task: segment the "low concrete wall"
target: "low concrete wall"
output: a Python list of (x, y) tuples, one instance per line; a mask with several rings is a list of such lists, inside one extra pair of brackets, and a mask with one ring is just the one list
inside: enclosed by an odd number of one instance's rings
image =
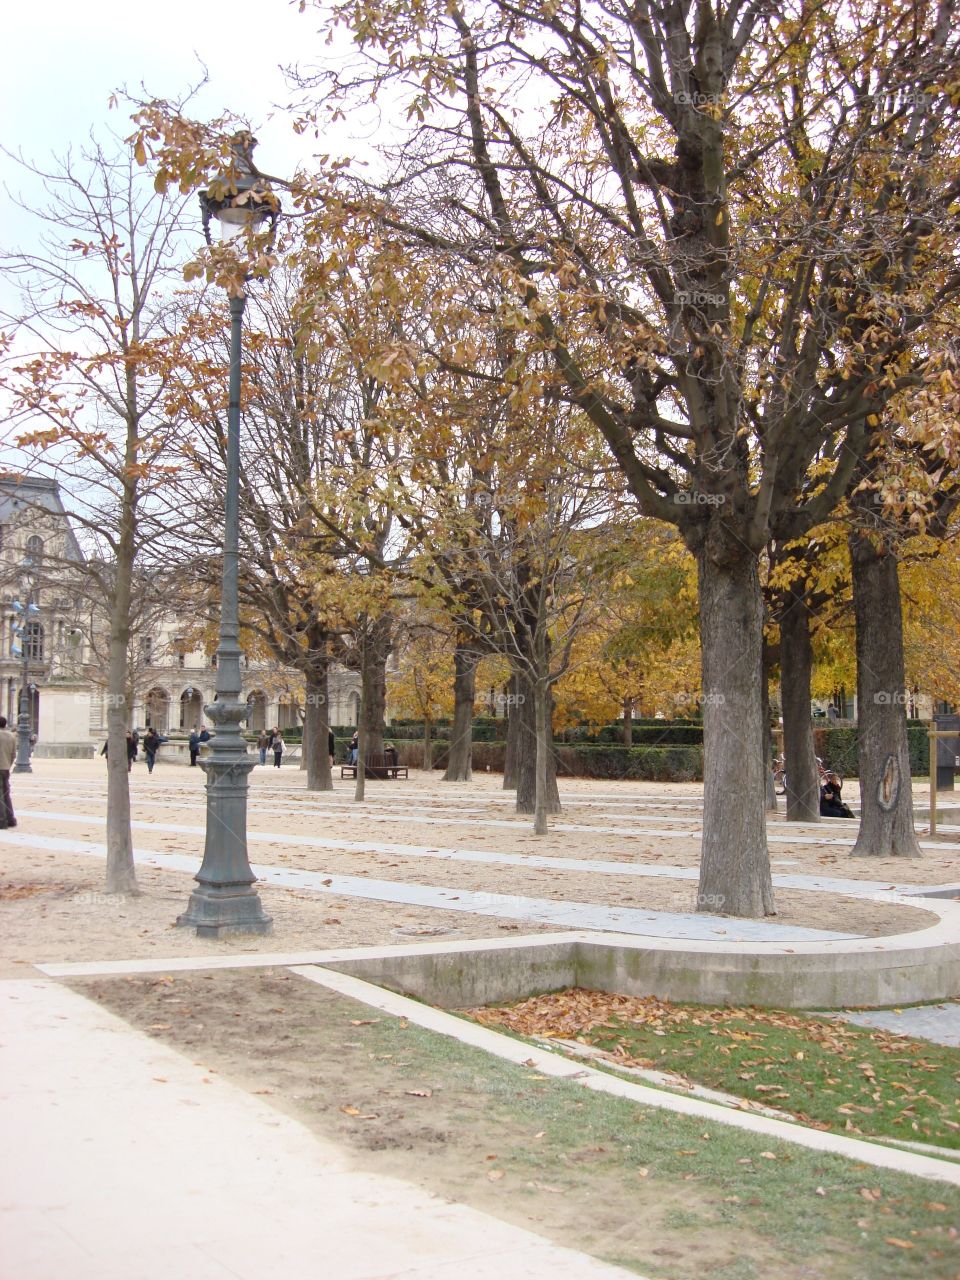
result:
[(408, 950), (394, 947), (393, 952), (365, 958), (339, 961), (328, 966), (396, 992), (445, 1008), (463, 1008), (509, 1001), (577, 985), (577, 944), (568, 940), (554, 941), (548, 937), (542, 942), (528, 938), (518, 945), (491, 943), (442, 944), (429, 950), (419, 947)]
[(46, 743), (39, 741), (35, 746), (32, 754), (38, 758), (59, 759), (93, 759), (98, 748), (94, 743)]
[[(451, 1009), (516, 1000), (573, 985), (621, 994), (721, 1005), (749, 1005), (797, 1009), (877, 1007), (951, 999), (960, 995), (960, 902), (926, 898), (921, 903), (941, 919), (928, 929), (897, 936), (784, 944), (740, 944), (640, 938), (582, 932), (528, 937), (507, 942), (483, 941), (394, 948), (377, 955), (338, 958), (327, 966), (436, 1006)], [(891, 899), (919, 907), (921, 899), (891, 894)]]

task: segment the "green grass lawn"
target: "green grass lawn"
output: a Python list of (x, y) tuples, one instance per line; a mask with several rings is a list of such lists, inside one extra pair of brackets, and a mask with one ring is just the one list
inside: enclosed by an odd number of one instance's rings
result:
[(787, 1112), (808, 1125), (861, 1136), (893, 1138), (960, 1149), (960, 1051), (836, 1021), (791, 1013), (745, 1008), (722, 1009), (578, 991), (537, 997), (506, 1009), (474, 1011), (486, 1024), (499, 1024), (522, 1034), (576, 1039), (611, 1053), (615, 1065), (650, 1067), (684, 1076), (691, 1081)]

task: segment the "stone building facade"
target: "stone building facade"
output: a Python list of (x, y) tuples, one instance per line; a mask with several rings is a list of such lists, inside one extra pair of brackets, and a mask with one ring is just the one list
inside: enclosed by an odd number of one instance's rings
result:
[[(0, 707), (12, 726), (16, 725), (21, 687), (28, 687), (32, 731), (37, 735), (37, 755), (91, 756), (99, 749), (107, 730), (106, 670), (99, 655), (105, 653), (106, 620), (90, 607), (83, 585), (84, 559), (55, 480), (40, 477), (0, 475)], [(202, 710), (215, 699), (216, 654), (198, 650), (186, 638), (190, 629), (175, 611), (157, 616), (131, 642), (132, 696), (131, 726), (142, 730), (152, 725), (163, 735), (187, 734), (196, 726), (209, 725)], [(280, 663), (243, 659), (244, 693), (251, 710), (247, 725), (252, 732), (275, 726), (290, 730), (303, 722), (304, 678)], [(357, 723), (361, 683), (357, 674), (335, 666), (329, 680), (329, 723), (348, 726)]]

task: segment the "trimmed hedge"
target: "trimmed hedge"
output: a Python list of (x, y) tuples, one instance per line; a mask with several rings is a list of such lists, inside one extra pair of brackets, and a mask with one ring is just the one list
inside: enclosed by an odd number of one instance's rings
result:
[[(618, 780), (694, 781), (703, 778), (703, 755), (701, 746), (634, 747), (557, 744), (554, 748), (558, 777), (566, 776)], [(502, 772), (504, 766), (505, 742), (475, 742), (473, 749), (473, 772)], [(395, 740), (402, 762), (422, 766), (422, 742)], [(447, 764), (448, 750), (444, 744), (437, 744), (433, 756), (434, 768), (444, 770)]]
[[(855, 777), (859, 776), (858, 753), (858, 731), (856, 727), (840, 726), (814, 727), (815, 753), (822, 758), (828, 768), (833, 769), (845, 777)], [(929, 774), (929, 742), (926, 723), (914, 722), (907, 725), (911, 775), (922, 776)]]

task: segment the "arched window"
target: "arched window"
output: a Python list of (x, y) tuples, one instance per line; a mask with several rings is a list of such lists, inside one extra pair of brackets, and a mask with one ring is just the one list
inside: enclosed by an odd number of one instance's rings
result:
[(42, 559), (44, 546), (43, 539), (38, 535), (31, 535), (26, 542), (26, 560), (30, 563), (37, 563)]
[(44, 656), (44, 629), (41, 623), (33, 620), (26, 625), (24, 636), (27, 658), (31, 661), (42, 661)]

